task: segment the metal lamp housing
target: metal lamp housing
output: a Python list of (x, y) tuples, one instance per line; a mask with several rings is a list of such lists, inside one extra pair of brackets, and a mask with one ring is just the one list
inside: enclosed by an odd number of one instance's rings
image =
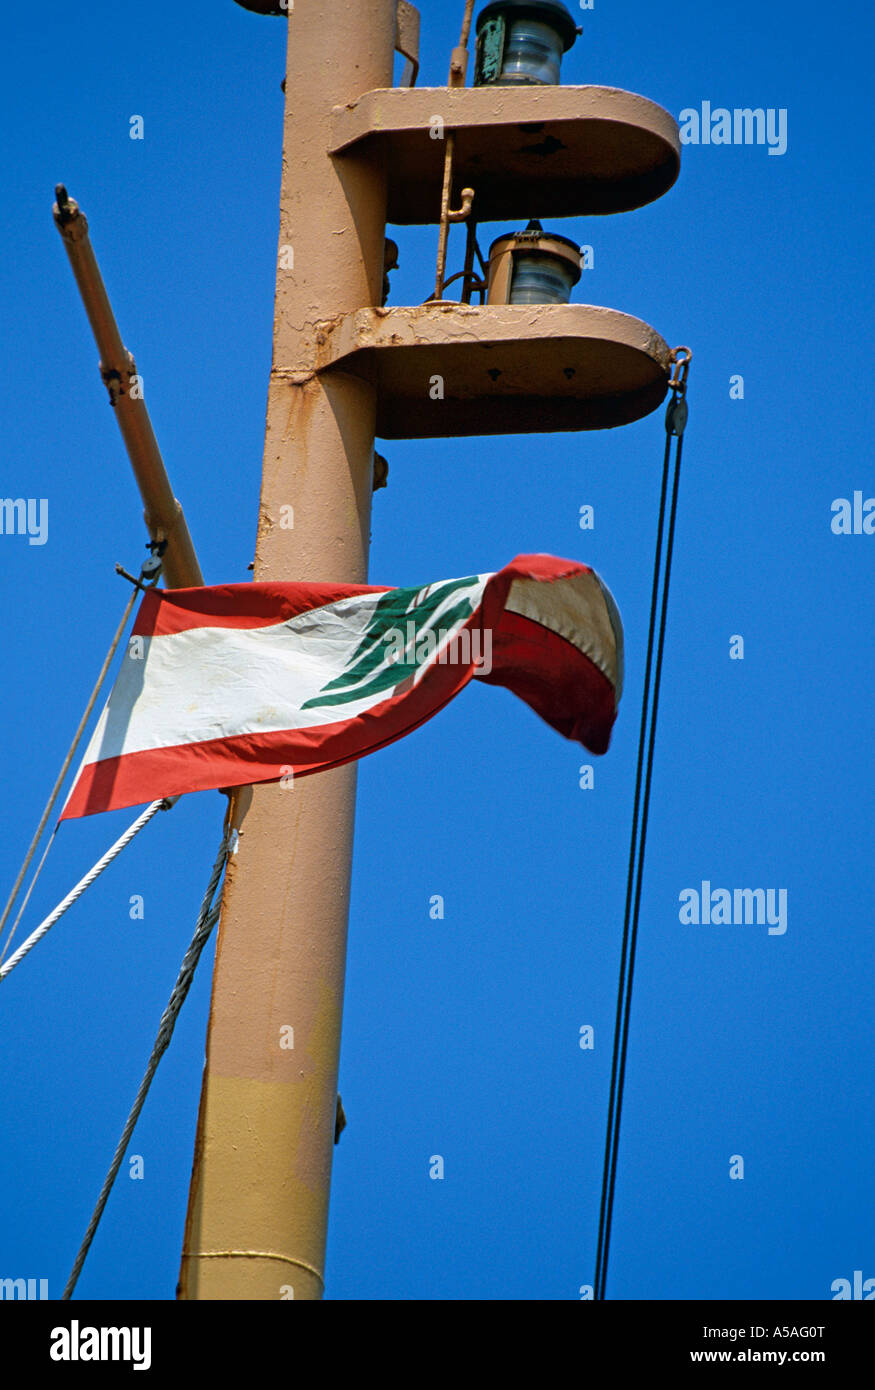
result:
[(567, 7), (558, 0), (494, 0), (478, 15), (475, 85), (555, 85), (559, 84), (562, 55), (571, 47), (580, 31)]
[(564, 304), (569, 302), (572, 290), (581, 277), (580, 248), (576, 243), (558, 234), (544, 232), (539, 223), (531, 223), (525, 231), (505, 234), (492, 243), (489, 254), (486, 304)]

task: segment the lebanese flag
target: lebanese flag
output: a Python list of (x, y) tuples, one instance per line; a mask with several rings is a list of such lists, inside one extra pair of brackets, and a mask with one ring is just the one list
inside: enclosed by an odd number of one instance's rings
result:
[(249, 583), (145, 593), (117, 680), (96, 727), (60, 819), (72, 818), (195, 791), (274, 781), (338, 766), (395, 741), (431, 718), (473, 678), (511, 689), (556, 730), (598, 754), (607, 751), (622, 684), (622, 625), (612, 596), (594, 571), (581, 564), (544, 555), (519, 556), (501, 571), (405, 589), (322, 583)]

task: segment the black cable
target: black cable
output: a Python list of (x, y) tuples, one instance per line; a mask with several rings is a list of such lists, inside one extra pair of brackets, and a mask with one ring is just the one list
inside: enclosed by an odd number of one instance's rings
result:
[[(620, 968), (604, 1164), (598, 1230), (594, 1298), (601, 1302), (605, 1295), (626, 1062), (630, 1013), (655, 741), (655, 733), (664, 646), (668, 597), (677, 509), (683, 433), (687, 406), (683, 397), (673, 397), (666, 418), (667, 436), (662, 478), (641, 719)], [(672, 439), (677, 429), (677, 444), (666, 547), (666, 557), (661, 604), (658, 597)], [(660, 611), (655, 673), (653, 677), (653, 643), (658, 606)], [(648, 719), (651, 678), (653, 682), (653, 705)], [(645, 763), (643, 807), (641, 803), (642, 772)]]
[(614, 1118), (616, 1101), (618, 1068), (628, 955), (629, 937), (641, 793), (641, 788), (652, 664), (653, 644), (657, 607), (663, 533), (670, 459), (671, 438), (668, 434), (666, 442), (660, 501), (650, 614), (636, 777), (621, 956), (620, 971), (610, 1086), (606, 1144), (600, 1207), (594, 1291), (595, 1298), (599, 1300), (605, 1249), (605, 1232), (607, 1195), (611, 1187), (614, 1141)]
[(87, 1229), (61, 1297), (62, 1301), (70, 1301), (98, 1227), (160, 1061), (171, 1040), (178, 1016), (189, 991), (201, 953), (221, 912), (221, 904), (213, 901), (225, 868), (230, 848), (230, 836), (226, 827), (201, 906), (194, 934), (181, 964), (175, 985), (161, 1019), (149, 1061)]

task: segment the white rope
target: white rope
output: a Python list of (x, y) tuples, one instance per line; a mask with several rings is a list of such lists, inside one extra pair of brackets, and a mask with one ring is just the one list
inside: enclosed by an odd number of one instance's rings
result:
[(62, 1300), (70, 1300), (102, 1215), (162, 1055), (170, 1042), (178, 1015), (189, 990), (202, 950), (220, 914), (222, 904), (213, 901), (227, 858), (232, 832), (225, 832), (202, 903), (193, 937), (181, 965), (177, 979), (162, 1017), (149, 1061), (87, 1229), (63, 1293)]
[(178, 798), (155, 800), (137, 819), (93, 867), (75, 886), (49, 916), (44, 920), (0, 969), (0, 980), (3, 980), (77, 900), (149, 821), (162, 809), (169, 809)]
[(56, 825), (46, 844), (39, 863), (32, 877), (26, 893), (22, 900), (14, 922), (7, 936), (6, 941), (0, 953), (0, 965), (3, 960), (15, 935), (17, 928), (35, 887), (58, 832), (60, 825), (60, 820)]
[[(75, 752), (91, 714), (135, 602), (138, 591), (135, 587), (128, 602), (72, 742), (31, 842), (0, 919), (0, 934), (9, 915), (70, 766)], [(0, 962), (6, 954), (21, 916), (20, 911), (0, 953)], [(39, 875), (52, 841), (51, 839), (32, 881), (28, 898)]]

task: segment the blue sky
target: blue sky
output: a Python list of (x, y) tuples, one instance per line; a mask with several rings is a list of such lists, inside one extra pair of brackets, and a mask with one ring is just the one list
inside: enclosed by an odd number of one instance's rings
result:
[[(875, 536), (832, 534), (832, 502), (875, 494), (871, 446), (871, 214), (870, 7), (797, 3), (725, 7), (597, 0), (562, 77), (637, 91), (667, 107), (785, 108), (789, 148), (687, 145), (678, 184), (659, 202), (627, 215), (554, 224), (596, 252), (573, 298), (630, 312), (694, 352), (630, 1038), (608, 1297), (650, 1299), (830, 1299), (834, 1279), (875, 1276), (871, 1167), (873, 652)], [(577, 771), (588, 759), (506, 692), (474, 685), (427, 726), (361, 763), (340, 1086), (349, 1122), (335, 1156), (326, 1282), (329, 1299), (575, 1299), (592, 1277), (663, 430), (661, 413), (608, 433), (385, 443), (390, 485), (374, 497), (371, 582), (403, 585), (498, 568), (519, 552), (543, 551), (592, 563), (613, 589), (626, 627), (627, 685), (612, 747), (584, 792)], [(135, 354), (157, 434), (209, 583), (245, 580), (254, 545), (272, 318), (282, 126), (283, 25), (219, 0), (207, 9), (155, 0), (119, 19), (117, 7), (98, 0), (83, 8), (10, 7), (0, 107), (3, 151), (3, 495), (49, 499), (47, 543), (0, 535), (4, 805), (0, 881), (5, 899), (128, 594), (113, 565), (138, 566), (145, 539), (138, 494), (96, 370), (97, 355), (50, 212), (60, 180), (84, 208), (125, 341)], [(0, 989), (0, 1277), (44, 1276), (59, 1296), (138, 1084), (217, 849), (224, 798), (202, 792), (159, 817)], [(210, 946), (130, 1148), (145, 1160), (141, 1182), (121, 1174), (78, 1287), (83, 1298), (173, 1298), (178, 1271), (209, 1003)], [(64, 826), (19, 932), (32, 928), (133, 817), (125, 811)], [(715, 887), (787, 889), (788, 928), (681, 924), (678, 894), (706, 880)], [(420, 303), (432, 285), (435, 229), (402, 229), (391, 303)], [(424, 0), (421, 86), (443, 84), (463, 7)], [(445, 1157), (444, 1181), (428, 1178), (430, 1155)], [(582, 1024), (595, 1028), (594, 1051), (577, 1046)], [(144, 116), (145, 139), (129, 139), (131, 114)], [(593, 532), (577, 525), (585, 503), (596, 509)], [(744, 1180), (729, 1179), (731, 1155), (744, 1157)], [(435, 893), (445, 897), (444, 921), (428, 917)], [(130, 920), (131, 895), (144, 897), (144, 920)], [(734, 634), (744, 636), (744, 660), (729, 659)], [(732, 376), (744, 376), (744, 399), (730, 399)]]

